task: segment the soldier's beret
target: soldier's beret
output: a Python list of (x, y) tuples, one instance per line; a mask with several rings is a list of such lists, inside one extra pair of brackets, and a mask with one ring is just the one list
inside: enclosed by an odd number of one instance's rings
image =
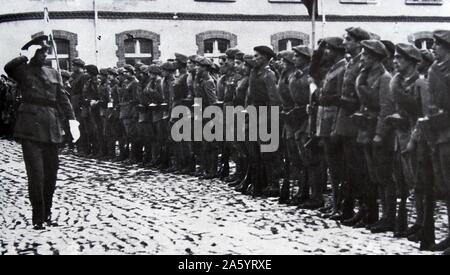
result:
[(254, 48), (254, 52), (255, 51), (262, 55), (267, 57), (269, 59), (275, 58), (276, 56), (276, 55), (272, 49), (266, 46), (258, 46)]
[(227, 59), (227, 55), (225, 54), (223, 54), (218, 57), (218, 58), (222, 60), (226, 60)]
[(251, 68), (255, 67), (254, 56), (246, 54), (243, 58), (245, 63), (250, 67), (253, 67)]
[(279, 53), (280, 57), (281, 58), (288, 62), (293, 63), (294, 63), (294, 61), (295, 53), (293, 51), (285, 50), (286, 51), (282, 51)]
[(176, 71), (176, 65), (172, 62), (166, 62), (161, 65), (161, 69), (167, 71)]
[(159, 74), (157, 75), (161, 74), (161, 69), (158, 65), (154, 64), (153, 64), (149, 66), (148, 72), (154, 74)]
[(85, 63), (82, 59), (78, 58), (75, 58), (72, 62), (72, 63), (74, 66), (84, 68), (86, 64)]
[(118, 74), (118, 70), (117, 70), (114, 68), (108, 68), (108, 73), (111, 75), (117, 76)]
[(139, 70), (141, 73), (148, 73), (149, 67), (148, 65), (144, 65), (140, 67)]
[(375, 54), (384, 58), (388, 56), (388, 54), (387, 50), (385, 46), (381, 41), (372, 39), (373, 40), (365, 40), (361, 42), (361, 44), (363, 47), (364, 48)]
[(235, 54), (235, 60), (245, 61), (244, 60), (244, 58), (245, 54), (243, 52), (239, 51), (239, 52)]
[(392, 42), (388, 40), (381, 40), (381, 41), (385, 46), (387, 50), (388, 53), (390, 54), (389, 57), (393, 57), (395, 53), (395, 44)]
[(339, 50), (343, 50), (345, 49), (343, 43), (343, 39), (339, 37), (329, 37), (327, 38), (326, 38), (322, 41), (324, 42), (330, 47)]
[(130, 73), (134, 75), (135, 73), (135, 69), (132, 65), (126, 64), (123, 68)]
[(139, 70), (141, 66), (142, 67), (144, 64), (141, 62), (137, 62), (134, 66), (135, 69)]
[(197, 63), (201, 66), (209, 67), (212, 68), (214, 63), (208, 58), (203, 57), (199, 57), (197, 62), (199, 62)]
[(191, 61), (191, 62), (196, 63), (197, 61), (198, 56), (196, 55), (192, 55), (187, 58)]
[(300, 45), (302, 46), (297, 46), (293, 48), (293, 51), (301, 55), (311, 58), (312, 56), (312, 51), (309, 47), (305, 46)]
[(42, 49), (47, 49), (51, 48), (51, 45), (49, 43), (49, 39), (47, 35), (41, 35), (34, 38), (23, 46), (22, 49), (23, 50), (28, 50), (29, 48), (30, 47), (34, 45), (39, 46), (41, 46)]
[(101, 75), (108, 76), (108, 70), (106, 69), (100, 69), (99, 74)]
[(409, 44), (407, 44), (401, 43), (396, 45), (396, 52), (401, 55), (413, 60), (417, 62), (421, 62), (422, 60), (422, 55), (419, 49), (414, 46), (415, 45)]
[(212, 71), (218, 73), (220, 72), (220, 66), (218, 64), (214, 63), (212, 65)]
[(449, 47), (450, 47), (450, 30), (437, 30), (433, 32), (433, 37), (438, 41), (445, 44)]
[(62, 78), (70, 79), (69, 78), (71, 77), (71, 73), (70, 72), (66, 70), (62, 70), (61, 73)]
[(230, 48), (228, 49), (227, 49), (225, 53), (227, 58), (230, 59), (235, 59), (235, 55), (239, 52), (241, 51), (235, 48)]
[(121, 67), (117, 69), (117, 72), (119, 75), (124, 74), (125, 70), (123, 67)]
[(99, 70), (98, 70), (97, 66), (90, 64), (92, 65), (86, 65), (85, 68), (87, 73), (91, 75), (95, 76), (99, 74)]
[(426, 49), (424, 49), (420, 50), (420, 51), (422, 55), (423, 60), (428, 61), (426, 62), (433, 63), (434, 61), (434, 56), (432, 52), (430, 50)]
[(188, 57), (184, 55), (179, 53), (175, 53), (175, 59), (179, 62), (183, 64), (187, 64)]
[(360, 41), (367, 40), (371, 39), (369, 32), (359, 27), (349, 27), (351, 28), (347, 28), (346, 31), (349, 35)]

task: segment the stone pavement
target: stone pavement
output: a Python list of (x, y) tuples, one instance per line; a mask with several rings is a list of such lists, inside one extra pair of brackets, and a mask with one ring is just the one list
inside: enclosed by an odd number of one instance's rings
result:
[[(41, 232), (32, 231), (30, 224), (31, 208), (27, 194), (26, 176), (19, 144), (0, 139), (0, 254), (283, 254), (431, 254), (418, 251), (418, 244), (392, 238), (390, 234), (371, 235), (368, 231), (342, 227), (339, 223), (320, 218), (317, 212), (298, 210), (294, 207), (279, 206), (276, 199), (254, 199), (236, 192), (218, 181), (203, 181), (187, 176), (166, 175), (153, 171), (113, 163), (84, 159), (73, 156), (61, 156), (61, 166), (54, 203), (54, 217), (59, 225)], [(446, 233), (445, 209), (440, 203), (438, 209), (438, 238), (442, 239)]]

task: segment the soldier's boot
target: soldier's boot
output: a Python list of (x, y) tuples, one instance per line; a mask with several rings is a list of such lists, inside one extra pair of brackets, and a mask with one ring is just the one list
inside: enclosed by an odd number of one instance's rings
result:
[(447, 203), (448, 227), (448, 237), (444, 240), (439, 243), (432, 246), (431, 245), (431, 250), (434, 251), (444, 251), (450, 248), (450, 199), (447, 199)]
[(353, 227), (354, 226), (360, 222), (363, 221), (364, 217), (368, 216), (367, 215), (367, 209), (365, 205), (360, 200), (360, 207), (358, 212), (352, 217), (348, 219), (343, 220), (342, 223), (345, 226)]
[(243, 180), (246, 176), (248, 166), (247, 162), (243, 159), (240, 159), (238, 166), (237, 165), (236, 179), (234, 182), (230, 182), (229, 181), (228, 186), (233, 187), (235, 187), (239, 185)]
[(263, 194), (268, 197), (279, 197), (280, 193), (280, 187), (278, 179), (275, 178), (273, 169), (267, 163), (263, 165), (265, 173), (266, 181), (265, 180), (266, 184), (267, 187), (263, 190)]
[(386, 190), (385, 194), (386, 202), (386, 210), (387, 208), (386, 218), (381, 220), (380, 222), (375, 225), (371, 227), (371, 232), (374, 233), (383, 233), (392, 231), (392, 233), (395, 229), (397, 198), (396, 199), (395, 188), (393, 192), (392, 191), (392, 187), (390, 190)]
[(416, 203), (416, 215), (417, 215), (416, 219), (415, 224), (407, 229), (405, 233), (405, 236), (409, 241), (419, 243), (422, 238), (423, 231), (424, 217), (424, 197), (416, 192), (415, 198), (416, 200), (415, 205)]
[(284, 179), (282, 183), (282, 188), (281, 186), (279, 201), (278, 199), (279, 204), (286, 204), (289, 202), (290, 196), (290, 184), (291, 184), (289, 179)]
[(409, 236), (407, 230), (408, 230), (407, 211), (407, 207), (406, 203), (407, 198), (406, 197), (402, 197), (398, 208), (398, 211), (396, 219), (394, 235), (395, 238), (405, 238)]
[(247, 170), (243, 179), (238, 186), (236, 186), (235, 190), (242, 193), (245, 192), (250, 184), (252, 175), (251, 174), (252, 170), (250, 165), (248, 165)]
[(331, 178), (332, 194), (332, 201), (333, 211), (327, 218), (332, 220), (339, 221), (342, 219), (343, 215), (340, 211), (341, 198), (340, 193), (340, 184), (339, 179), (335, 178)]
[(313, 183), (313, 180), (310, 180), (310, 177), (313, 177), (313, 174), (308, 171), (307, 169), (303, 170), (299, 177), (300, 179), (296, 181), (298, 187), (298, 191), (297, 192), (291, 199), (288, 203), (288, 205), (293, 206), (299, 206), (307, 202), (310, 198), (310, 189), (312, 189), (312, 186), (310, 186), (310, 183)]
[(436, 239), (435, 234), (435, 223), (434, 218), (435, 202), (435, 198), (433, 192), (433, 187), (431, 186), (429, 190), (425, 191), (427, 192), (424, 199), (424, 210), (423, 225), (421, 237), (420, 242), (420, 249), (429, 251), (435, 243)]
[(251, 192), (249, 192), (253, 198), (259, 198), (264, 196), (264, 190), (267, 186), (269, 184), (268, 181), (269, 177), (267, 175), (267, 171), (264, 166), (265, 165), (261, 165), (261, 169), (257, 169), (256, 171), (257, 177), (253, 177), (256, 179), (252, 181), (252, 187), (249, 191)]
[(207, 170), (207, 174), (203, 177), (204, 179), (209, 180), (213, 179), (217, 177), (218, 161), (218, 156), (216, 151), (212, 151), (207, 154), (209, 155), (208, 158), (209, 162)]

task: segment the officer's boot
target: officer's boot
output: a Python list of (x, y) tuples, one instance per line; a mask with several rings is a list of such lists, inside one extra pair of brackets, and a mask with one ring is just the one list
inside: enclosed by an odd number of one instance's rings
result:
[(387, 212), (386, 214), (386, 218), (376, 225), (371, 228), (371, 232), (374, 233), (383, 233), (391, 231), (393, 232), (395, 229), (396, 211), (397, 201), (397, 197), (395, 191), (395, 185), (394, 188), (390, 187), (386, 187), (386, 193), (385, 191), (386, 201), (386, 208)]
[[(367, 209), (364, 202), (361, 200), (359, 200), (359, 211), (354, 215), (351, 218), (343, 220), (342, 223), (344, 226), (348, 226), (352, 227), (356, 225), (358, 223), (363, 220), (366, 215), (367, 217)], [(345, 210), (345, 205), (344, 208)]]
[(395, 228), (394, 237), (399, 238), (404, 238), (408, 237), (407, 232), (408, 228), (407, 213), (407, 207), (406, 202), (407, 204), (407, 199), (406, 194), (402, 194), (401, 200), (399, 205), (398, 208), (398, 212), (397, 214)]
[(434, 214), (435, 204), (433, 192), (433, 188), (431, 187), (429, 192), (425, 195), (424, 206), (424, 210), (423, 225), (421, 237), (420, 242), (420, 250), (431, 250), (432, 246), (435, 245), (435, 229)]
[(288, 203), (288, 205), (293, 206), (299, 206), (307, 202), (310, 198), (310, 182), (309, 178), (311, 175), (308, 170), (304, 170), (300, 172), (300, 177), (299, 175), (300, 180), (296, 181), (297, 182), (298, 190), (297, 192)]
[(373, 183), (369, 183), (367, 187), (366, 194), (362, 196), (366, 199), (364, 199), (364, 203), (366, 208), (366, 215), (363, 219), (361, 223), (359, 223), (353, 227), (359, 228), (368, 227), (369, 227), (373, 225), (378, 222), (379, 218), (379, 205), (377, 201), (378, 196), (377, 193), (377, 186)]
[(409, 241), (414, 242), (419, 242), (422, 238), (423, 231), (424, 217), (425, 213), (424, 212), (424, 196), (416, 191), (415, 196), (416, 216), (416, 220), (413, 226), (408, 228), (405, 233), (405, 237), (407, 237)]

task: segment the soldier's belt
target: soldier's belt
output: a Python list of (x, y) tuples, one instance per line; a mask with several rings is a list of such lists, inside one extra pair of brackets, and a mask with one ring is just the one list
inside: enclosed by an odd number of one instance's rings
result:
[(44, 107), (55, 108), (55, 109), (57, 108), (57, 104), (56, 101), (47, 100), (43, 99), (25, 99), (25, 97), (22, 101), (22, 103), (32, 105)]

